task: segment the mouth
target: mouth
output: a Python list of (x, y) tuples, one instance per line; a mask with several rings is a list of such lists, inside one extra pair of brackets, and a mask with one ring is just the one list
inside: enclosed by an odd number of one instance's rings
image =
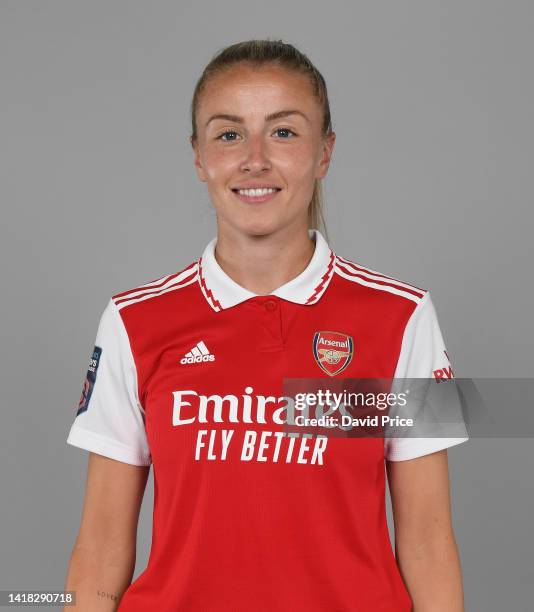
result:
[(266, 187), (264, 188), (251, 188), (243, 189), (235, 188), (231, 190), (239, 200), (249, 203), (259, 203), (268, 201), (274, 198), (281, 190), (281, 188), (275, 187)]

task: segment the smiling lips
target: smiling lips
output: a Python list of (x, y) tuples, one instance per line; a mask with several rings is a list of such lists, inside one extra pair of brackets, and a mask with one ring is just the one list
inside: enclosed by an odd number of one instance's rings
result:
[(247, 188), (239, 189), (241, 188), (232, 189), (233, 193), (242, 201), (250, 203), (264, 202), (274, 198), (281, 189), (276, 187), (259, 187), (255, 188)]

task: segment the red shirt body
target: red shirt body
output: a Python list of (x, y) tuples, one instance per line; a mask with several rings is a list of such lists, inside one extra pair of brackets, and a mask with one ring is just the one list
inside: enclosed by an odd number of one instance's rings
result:
[[(385, 506), (385, 461), (410, 459), (457, 444), (468, 438), (400, 439), (289, 436), (284, 433), (284, 378), (360, 378), (433, 377), (433, 372), (450, 366), (429, 293), (339, 257), (331, 250), (320, 233), (314, 230), (315, 250), (312, 260), (299, 276), (267, 296), (257, 296), (240, 287), (222, 271), (214, 257), (215, 239), (207, 246), (201, 258), (179, 272), (112, 297), (101, 318), (96, 344), (78, 412), (67, 441), (74, 445), (133, 465), (153, 465), (154, 489), (153, 533), (149, 564), (125, 592), (118, 612), (175, 611), (216, 612), (409, 612), (413, 605), (398, 569), (389, 538)], [(323, 351), (331, 366), (329, 374), (319, 363), (316, 339), (318, 332), (333, 332), (351, 340), (350, 352)], [(342, 369), (332, 375), (337, 358)]]

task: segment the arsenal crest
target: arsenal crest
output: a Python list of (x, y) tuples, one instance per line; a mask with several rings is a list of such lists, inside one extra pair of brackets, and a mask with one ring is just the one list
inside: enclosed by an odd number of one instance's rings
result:
[(320, 368), (330, 376), (334, 376), (340, 373), (348, 366), (351, 361), (353, 354), (354, 345), (352, 337), (339, 332), (329, 331), (319, 331), (314, 334), (313, 343), (313, 353), (316, 361)]

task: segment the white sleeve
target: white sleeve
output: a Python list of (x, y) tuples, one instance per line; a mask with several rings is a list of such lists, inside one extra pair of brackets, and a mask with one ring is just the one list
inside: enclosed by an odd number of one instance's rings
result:
[[(454, 377), (434, 307), (428, 291), (413, 312), (405, 328), (399, 358), (394, 376), (395, 379), (429, 379), (428, 384), (432, 392), (432, 385), (444, 384), (445, 380)], [(448, 431), (453, 431), (459, 437), (386, 437), (384, 450), (386, 460), (397, 461), (411, 459), (435, 452), (456, 445), (469, 439), (462, 416), (461, 403), (456, 386), (448, 388), (447, 411), (459, 416), (452, 426), (448, 426)]]
[(139, 401), (137, 387), (137, 372), (126, 329), (114, 302), (111, 298), (100, 319), (93, 353), (91, 357), (75, 419), (71, 426), (66, 442), (71, 445), (133, 465), (150, 465), (152, 461), (144, 423), (144, 410)]

